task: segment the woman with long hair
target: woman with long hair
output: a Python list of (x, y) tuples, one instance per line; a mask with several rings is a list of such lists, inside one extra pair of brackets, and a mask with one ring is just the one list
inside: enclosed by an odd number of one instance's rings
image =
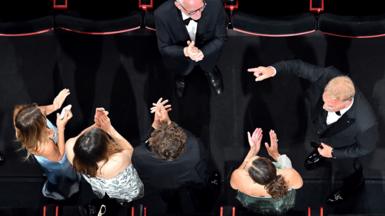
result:
[(95, 115), (95, 124), (85, 130), (76, 137), (69, 139), (66, 145), (66, 150), (70, 162), (77, 171), (82, 174), (85, 179), (91, 186), (95, 194), (101, 199), (106, 195), (110, 198), (115, 199), (121, 203), (128, 202), (143, 196), (143, 184), (131, 162), (133, 148), (129, 142), (122, 136), (118, 133), (112, 125), (108, 116), (108, 112), (101, 108), (97, 108)]
[(260, 149), (260, 145), (262, 138), (262, 130), (258, 127), (252, 135), (248, 132), (248, 138), (250, 149), (241, 166), (232, 173), (230, 183), (232, 188), (238, 191), (237, 198), (243, 206), (255, 212), (262, 214), (270, 214), (274, 215), (279, 214), (283, 214), (293, 207), (295, 202), (295, 189), (301, 188), (303, 184), (302, 178), (298, 172), (292, 168), (290, 159), (285, 155), (281, 155), (278, 151), (278, 138), (273, 130), (270, 131), (270, 146), (267, 142), (265, 145), (268, 153), (274, 160), (274, 162), (267, 158), (261, 157), (257, 155)]
[(68, 162), (65, 152), (65, 140), (64, 133), (66, 124), (72, 117), (72, 112), (69, 110), (66, 111), (63, 117), (57, 114), (56, 119), (56, 127), (49, 121), (46, 116), (58, 110), (62, 105), (65, 99), (70, 93), (68, 89), (63, 89), (55, 98), (51, 105), (39, 106), (36, 104), (18, 105), (14, 108), (13, 119), (17, 141), (21, 143), (22, 149), (25, 149), (27, 153), (27, 159), (33, 156), (41, 167), (48, 179), (43, 186), (42, 193), (46, 197), (58, 200), (62, 200), (70, 197), (79, 190), (79, 186), (80, 176), (76, 173)]

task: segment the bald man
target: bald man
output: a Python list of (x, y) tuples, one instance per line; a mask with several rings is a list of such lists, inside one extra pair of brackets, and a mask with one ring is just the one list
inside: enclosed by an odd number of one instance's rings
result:
[(364, 183), (362, 171), (362, 167), (359, 162), (359, 158), (363, 157), (374, 150), (378, 139), (378, 127), (377, 120), (370, 105), (361, 92), (357, 89), (352, 80), (333, 67), (324, 68), (309, 64), (299, 60), (291, 60), (289, 61), (283, 61), (267, 67), (251, 68), (247, 70), (254, 75), (256, 81), (261, 81), (268, 78), (285, 74), (292, 74), (309, 81), (313, 84), (308, 88), (308, 92), (309, 111), (311, 120), (309, 134), (314, 151), (305, 159), (305, 168), (310, 169), (317, 168), (322, 162), (329, 162), (337, 167), (337, 171), (344, 174), (344, 185), (331, 194), (326, 201), (330, 204), (339, 203), (358, 189)]
[(166, 67), (176, 78), (176, 89), (178, 97), (182, 97), (185, 86), (185, 77), (195, 69), (204, 73), (215, 93), (220, 95), (223, 91), (223, 83), (221, 73), (216, 65), (222, 49), (225, 40), (227, 36), (226, 25), (227, 17), (221, 0), (168, 0), (156, 9), (154, 15), (158, 45), (160, 52), (161, 53)]

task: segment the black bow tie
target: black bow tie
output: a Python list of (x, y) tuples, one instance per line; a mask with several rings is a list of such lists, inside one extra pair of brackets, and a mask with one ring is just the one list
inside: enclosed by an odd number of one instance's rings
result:
[(186, 26), (189, 25), (189, 24), (192, 19), (193, 18), (188, 18), (184, 20), (183, 21)]
[(341, 115), (340, 111), (336, 111), (335, 114), (339, 116), (341, 116)]

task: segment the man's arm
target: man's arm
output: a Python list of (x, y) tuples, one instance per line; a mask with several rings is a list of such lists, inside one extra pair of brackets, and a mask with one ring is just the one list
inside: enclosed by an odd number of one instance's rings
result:
[[(261, 81), (273, 77), (277, 75), (286, 74), (290, 74), (295, 75), (301, 78), (309, 80), (310, 82), (314, 82), (318, 81), (322, 77), (328, 77), (332, 78), (340, 74), (340, 72), (336, 70), (331, 69), (327, 69), (323, 67), (318, 66), (307, 63), (301, 60), (288, 60), (279, 62), (267, 67), (261, 66), (254, 68), (249, 68), (248, 71), (252, 73), (256, 77), (255, 81)], [(326, 81), (330, 79), (325, 79)]]
[(216, 7), (219, 7), (219, 12), (217, 18), (216, 16), (217, 21), (216, 22), (215, 33), (215, 37), (207, 43), (202, 47), (200, 48), (204, 55), (205, 56), (210, 56), (211, 54), (219, 52), (222, 48), (225, 41), (227, 37), (226, 22), (227, 19), (225, 11), (223, 7), (223, 4), (220, 4)]
[(169, 57), (175, 58), (179, 58), (187, 61), (187, 59), (184, 54), (183, 50), (185, 46), (175, 45), (177, 44), (172, 44), (170, 34), (167, 27), (166, 23), (164, 23), (164, 19), (162, 19), (162, 14), (159, 14), (156, 10), (155, 12), (154, 19), (155, 21), (156, 31), (158, 46), (160, 53)]
[(336, 70), (327, 70), (323, 67), (311, 64), (308, 63), (298, 59), (299, 60), (293, 60), (283, 61), (276, 63), (272, 65), (277, 71), (277, 74), (285, 73), (288, 74), (292, 74), (304, 79), (308, 80), (311, 82), (315, 82), (321, 78), (323, 76), (330, 76), (330, 77), (339, 75), (339, 72)]

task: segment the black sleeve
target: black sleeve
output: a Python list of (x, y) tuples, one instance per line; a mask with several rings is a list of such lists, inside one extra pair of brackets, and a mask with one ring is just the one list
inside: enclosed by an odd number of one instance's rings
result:
[(337, 70), (327, 70), (326, 68), (310, 64), (305, 62), (301, 60), (290, 60), (286, 61), (283, 61), (276, 63), (272, 65), (276, 70), (277, 71), (277, 75), (286, 74), (292, 74), (304, 79), (311, 81), (309, 82), (314, 82), (318, 81), (321, 77), (330, 77), (336, 76), (342, 74)]
[(378, 131), (377, 124), (376, 124), (358, 135), (355, 143), (351, 145), (345, 147), (339, 148), (337, 148), (333, 150), (333, 154), (336, 159), (353, 158), (361, 157), (366, 155), (373, 151), (374, 150), (378, 140)]

